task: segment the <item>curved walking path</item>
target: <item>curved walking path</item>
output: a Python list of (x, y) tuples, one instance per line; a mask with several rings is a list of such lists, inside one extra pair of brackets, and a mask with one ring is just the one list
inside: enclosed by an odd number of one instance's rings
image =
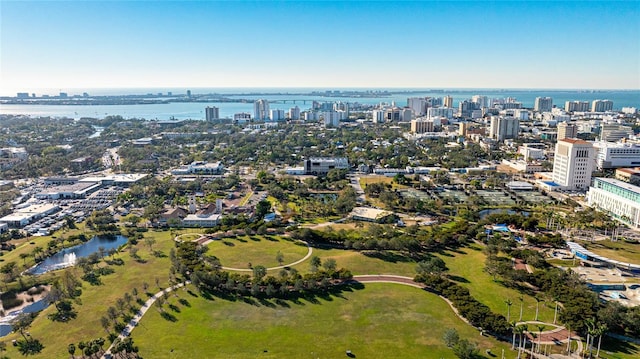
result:
[[(168, 288), (162, 290), (158, 292), (152, 296), (144, 303), (140, 309), (118, 336), (119, 339), (121, 340), (129, 336), (130, 334), (137, 325), (149, 308), (151, 308), (155, 301), (165, 293), (169, 293), (185, 285), (190, 283), (190, 280), (184, 283), (180, 283)], [(116, 341), (114, 340), (101, 357), (101, 359), (113, 358), (111, 351)]]
[[(274, 270), (281, 269), (299, 264), (305, 261), (312, 255), (313, 251), (311, 247), (308, 242), (299, 240), (307, 246), (308, 250), (307, 254), (299, 260), (292, 263), (287, 264), (273, 267), (266, 268), (266, 270)], [(200, 242), (202, 239), (207, 237), (203, 234), (197, 233), (185, 233), (187, 234), (182, 234), (175, 237), (173, 241), (179, 241), (182, 236), (194, 235), (198, 235), (201, 237), (193, 241), (197, 242), (202, 245), (206, 245), (214, 241), (210, 239)], [(242, 268), (238, 268), (222, 266), (221, 268), (225, 270), (237, 271), (242, 272), (252, 272), (253, 269)], [(333, 223), (331, 222), (325, 222), (328, 223)]]

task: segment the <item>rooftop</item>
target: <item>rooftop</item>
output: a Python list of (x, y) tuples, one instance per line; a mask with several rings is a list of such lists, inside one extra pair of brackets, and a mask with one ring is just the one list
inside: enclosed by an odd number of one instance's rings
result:
[(598, 177), (593, 179), (596, 180), (603, 182), (608, 183), (617, 187), (622, 188), (640, 195), (640, 187), (631, 184), (626, 182), (611, 178), (606, 178)]

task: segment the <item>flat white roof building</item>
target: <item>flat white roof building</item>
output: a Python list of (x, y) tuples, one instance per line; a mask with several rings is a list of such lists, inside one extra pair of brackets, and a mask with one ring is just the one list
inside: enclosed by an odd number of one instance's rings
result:
[(640, 144), (635, 143), (617, 142), (607, 142), (602, 141), (594, 143), (594, 146), (597, 150), (597, 155), (596, 159), (598, 169), (607, 169), (623, 167), (633, 167), (640, 166)]
[(6, 223), (9, 227), (16, 227), (20, 228), (39, 219), (48, 215), (56, 212), (60, 210), (60, 207), (54, 204), (36, 204), (15, 211), (11, 214), (4, 217), (0, 218), (0, 222)]
[(182, 224), (187, 227), (212, 227), (216, 226), (219, 222), (221, 215), (217, 213), (202, 213), (198, 214), (189, 214), (182, 220)]
[(640, 187), (619, 180), (608, 178), (595, 178), (592, 185), (589, 189), (587, 196), (589, 206), (606, 212), (613, 217), (635, 228), (640, 228)]
[(393, 212), (388, 211), (374, 208), (366, 207), (357, 207), (352, 210), (351, 215), (352, 219), (357, 220), (373, 222), (380, 222), (385, 218), (393, 214)]
[(191, 174), (206, 175), (211, 175), (222, 174), (224, 171), (224, 167), (220, 161), (211, 163), (200, 161), (196, 161), (186, 166), (183, 166), (177, 169), (171, 171), (172, 174), (177, 175), (187, 175)]

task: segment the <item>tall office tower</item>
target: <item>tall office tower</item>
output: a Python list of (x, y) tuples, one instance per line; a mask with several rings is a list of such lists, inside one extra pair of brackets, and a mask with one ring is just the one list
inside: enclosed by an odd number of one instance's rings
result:
[(209, 106), (205, 108), (205, 111), (206, 121), (210, 121), (217, 120), (220, 118), (219, 115), (219, 108), (218, 108), (214, 106), (210, 107)]
[(480, 109), (489, 107), (489, 101), (487, 96), (475, 95), (473, 96), (472, 97), (472, 102), (473, 102), (479, 105), (477, 105), (477, 109)]
[(300, 118), (300, 108), (297, 106), (296, 106), (289, 109), (288, 114), (289, 119), (294, 120), (299, 120)]
[(585, 101), (566, 101), (565, 104), (565, 111), (570, 112), (588, 112), (589, 110), (589, 103)]
[(254, 102), (254, 119), (260, 121), (265, 121), (269, 119), (269, 104), (267, 100), (264, 99), (260, 99)]
[(519, 133), (519, 118), (509, 117), (494, 116), (491, 118), (490, 129), (490, 137), (495, 139), (498, 141), (502, 141), (506, 139), (510, 139), (517, 138)]
[(541, 112), (551, 112), (553, 106), (553, 101), (551, 97), (536, 97), (534, 105), (534, 111)]
[(468, 131), (468, 122), (460, 122), (459, 125), (459, 136), (466, 136)]
[(385, 111), (383, 110), (373, 110), (372, 113), (372, 122), (375, 123), (381, 123), (385, 122)]
[(449, 108), (453, 108), (453, 97), (451, 96), (445, 96), (443, 99), (443, 106)]
[(613, 109), (613, 102), (610, 100), (593, 100), (591, 108), (591, 112), (601, 112), (612, 111)]
[(408, 106), (416, 117), (420, 116), (424, 116), (426, 113), (427, 107), (428, 107), (426, 98), (417, 97), (407, 98), (407, 108)]
[(471, 117), (472, 112), (476, 109), (477, 104), (471, 101), (465, 100), (459, 102), (458, 113), (459, 116), (468, 118)]
[(577, 136), (577, 131), (578, 129), (576, 124), (572, 124), (564, 122), (561, 123), (557, 125), (558, 131), (557, 136), (557, 140), (562, 140), (566, 138), (576, 138)]
[(569, 190), (586, 190), (590, 185), (595, 162), (595, 153), (592, 144), (583, 140), (566, 138), (557, 142), (555, 152), (553, 170), (553, 181), (559, 185), (562, 189)]

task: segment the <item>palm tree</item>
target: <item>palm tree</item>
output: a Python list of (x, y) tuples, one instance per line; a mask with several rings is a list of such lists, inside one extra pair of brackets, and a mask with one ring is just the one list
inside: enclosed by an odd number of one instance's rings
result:
[(505, 301), (505, 305), (506, 304), (508, 308), (507, 317), (507, 322), (509, 322), (510, 318), (510, 308), (513, 303), (510, 299), (508, 299)]
[(518, 298), (521, 304), (520, 311), (519, 321), (522, 321), (523, 311), (523, 304), (524, 298), (522, 295), (519, 297)]
[(603, 323), (601, 323), (597, 328), (597, 334), (599, 338), (596, 356), (596, 358), (599, 358), (599, 355), (601, 343), (601, 338), (603, 334), (605, 334), (608, 329), (607, 325)]
[(544, 303), (544, 300), (536, 296), (536, 297), (533, 298), (536, 300), (536, 310), (535, 319), (533, 320), (537, 321), (538, 319), (539, 308), (539, 304), (542, 300)]
[(542, 331), (545, 327), (545, 325), (537, 325), (538, 331), (539, 329), (538, 340), (538, 352), (540, 352), (541, 344), (541, 335)]
[(587, 348), (586, 350), (590, 351), (590, 340), (593, 333), (593, 331), (595, 327), (595, 319), (593, 318), (589, 318), (585, 320), (585, 324), (587, 328), (587, 333), (586, 344)]
[(554, 297), (555, 305), (554, 315), (554, 319), (553, 323), (556, 324), (557, 315), (558, 309), (558, 301), (556, 297)]
[(511, 321), (513, 322), (510, 322), (510, 326), (513, 334), (512, 341), (512, 348), (510, 349), (514, 350), (515, 348), (515, 340), (518, 326), (517, 326), (515, 321)]

